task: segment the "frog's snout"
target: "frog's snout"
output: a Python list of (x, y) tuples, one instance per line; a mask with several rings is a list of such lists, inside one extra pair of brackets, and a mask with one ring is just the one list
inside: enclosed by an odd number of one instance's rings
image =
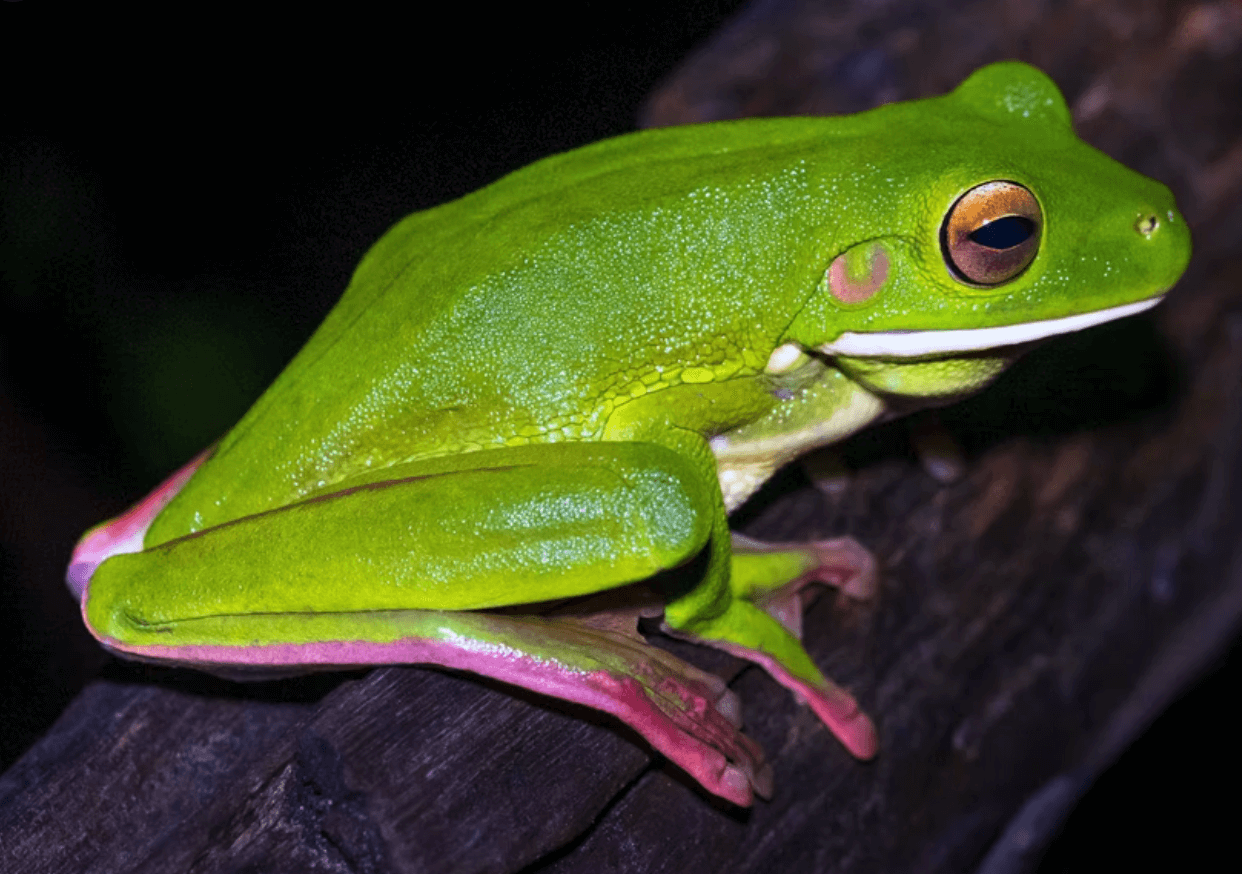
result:
[(1143, 259), (1151, 265), (1157, 275), (1153, 277), (1162, 293), (1172, 288), (1188, 266), (1191, 250), (1190, 230), (1187, 223), (1175, 206), (1168, 204), (1162, 208), (1157, 206), (1141, 209), (1131, 217), (1131, 228), (1136, 237), (1136, 243), (1150, 254)]

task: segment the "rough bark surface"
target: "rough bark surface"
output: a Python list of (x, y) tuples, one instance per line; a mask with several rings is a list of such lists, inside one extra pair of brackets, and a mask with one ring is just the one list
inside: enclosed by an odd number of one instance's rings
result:
[[(658, 125), (751, 115), (854, 112), (882, 102), (943, 93), (984, 62), (1017, 57), (1042, 67), (1064, 88), (1081, 136), (1130, 166), (1170, 184), (1194, 230), (1195, 261), (1167, 303), (1148, 315), (1060, 340), (1030, 355), (983, 395), (956, 408), (896, 423), (845, 446), (852, 474), (843, 491), (790, 470), (743, 510), (739, 524), (751, 535), (783, 539), (853, 534), (881, 558), (881, 595), (866, 605), (824, 595), (805, 617), (807, 647), (827, 673), (854, 691), (879, 723), (883, 752), (868, 765), (852, 761), (815, 718), (758, 670), (722, 657), (676, 650), (734, 678), (751, 733), (776, 767), (776, 797), (745, 812), (713, 800), (608, 719), (471, 678), (408, 667), (243, 687), (178, 672), (116, 665), (77, 697), (48, 734), (0, 779), (0, 871), (386, 872), (629, 871), (1029, 871), (1075, 803), (1106, 768), (1236, 638), (1242, 611), (1242, 155), (1242, 6), (1231, 2), (1182, 3), (1126, 0), (993, 0), (950, 4), (757, 0), (697, 53), (649, 103), (644, 122)], [(944, 431), (961, 447), (963, 475), (944, 486), (922, 471), (914, 448)]]

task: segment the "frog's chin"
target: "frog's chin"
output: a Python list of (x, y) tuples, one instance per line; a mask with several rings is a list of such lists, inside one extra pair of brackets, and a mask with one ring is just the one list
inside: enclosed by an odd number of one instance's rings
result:
[(866, 333), (844, 332), (835, 340), (819, 347), (824, 354), (857, 357), (913, 358), (963, 352), (983, 351), (1033, 342), (1061, 334), (1069, 333), (1142, 312), (1153, 307), (1164, 298), (1162, 294), (1147, 299), (1096, 311), (1058, 318), (1003, 326), (969, 329), (917, 331), (895, 331)]

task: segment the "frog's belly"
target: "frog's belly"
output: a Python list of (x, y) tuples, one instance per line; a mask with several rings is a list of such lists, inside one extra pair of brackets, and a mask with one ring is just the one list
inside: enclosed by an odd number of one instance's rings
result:
[[(737, 508), (780, 467), (807, 451), (836, 442), (866, 427), (886, 412), (882, 399), (851, 380), (832, 380), (831, 392), (817, 400), (813, 398), (820, 392), (811, 392), (812, 400), (785, 423), (771, 422), (766, 428), (744, 429), (712, 437), (711, 446), (716, 457), (718, 477), (727, 512)], [(822, 417), (807, 417), (807, 412), (816, 410)]]

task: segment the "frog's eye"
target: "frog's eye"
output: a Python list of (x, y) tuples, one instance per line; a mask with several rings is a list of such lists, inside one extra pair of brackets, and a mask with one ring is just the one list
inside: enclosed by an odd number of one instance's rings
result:
[(967, 283), (982, 286), (993, 286), (1009, 281), (1026, 269), (1038, 251), (1043, 222), (1041, 210), (1033, 194), (1024, 186), (1008, 181), (993, 181), (972, 188), (959, 198), (947, 213), (941, 228), (941, 242), (943, 257), (953, 273)]

